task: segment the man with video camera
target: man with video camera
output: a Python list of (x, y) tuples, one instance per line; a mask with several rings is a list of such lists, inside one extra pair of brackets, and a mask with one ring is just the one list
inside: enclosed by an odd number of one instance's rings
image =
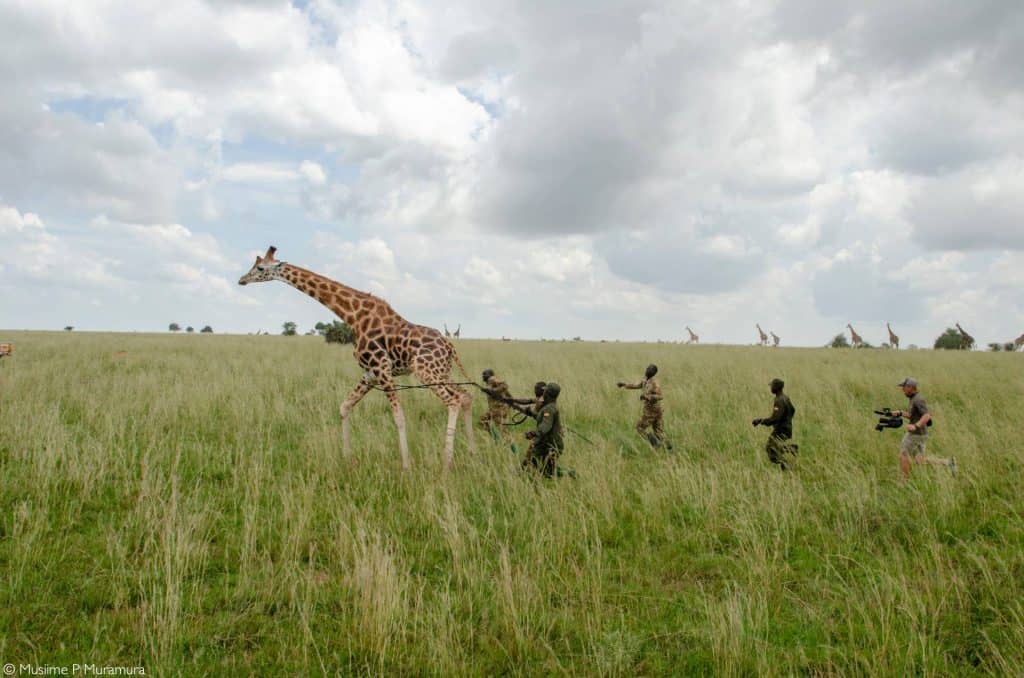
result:
[(911, 463), (946, 466), (954, 476), (957, 470), (956, 460), (952, 456), (948, 459), (929, 456), (925, 452), (928, 435), (927, 429), (931, 424), (932, 418), (924, 399), (918, 390), (918, 380), (908, 376), (899, 384), (909, 401), (908, 411), (896, 410), (892, 411), (893, 416), (909, 419), (906, 432), (901, 442), (900, 451), (900, 468), (902, 480), (906, 481), (910, 478)]

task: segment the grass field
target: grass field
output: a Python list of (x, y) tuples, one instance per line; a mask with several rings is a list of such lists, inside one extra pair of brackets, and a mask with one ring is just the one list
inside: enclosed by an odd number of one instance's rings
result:
[[(563, 420), (595, 443), (568, 434), (564, 465), (577, 469), (578, 480), (532, 481), (519, 474), (511, 451), (478, 435), (478, 454), (469, 456), (459, 429), (455, 467), (445, 475), (440, 462), (446, 411), (429, 392), (404, 392), (414, 470), (401, 472), (394, 425), (383, 394), (371, 393), (354, 412), (352, 457), (341, 456), (339, 405), (360, 374), (349, 350), (313, 338), (3, 332), (16, 350), (0, 367), (0, 661), (41, 665), (143, 665), (148, 674), (631, 675), (905, 675), (1024, 674), (1024, 435), (1024, 355), (580, 343), (460, 342), (457, 348), (472, 376), (491, 366), (522, 396), (538, 378), (561, 382)], [(896, 383), (907, 374), (917, 377), (937, 419), (929, 444), (936, 455), (956, 454), (961, 474), (919, 467), (908, 486), (897, 483), (898, 432), (875, 433), (872, 407), (905, 405)], [(749, 422), (770, 412), (769, 378), (781, 375), (797, 408), (798, 469), (786, 475), (769, 465), (762, 447), (768, 431)], [(617, 391), (616, 380), (638, 380), (648, 362), (658, 362), (673, 453), (653, 452), (631, 429), (640, 409), (636, 391)]]

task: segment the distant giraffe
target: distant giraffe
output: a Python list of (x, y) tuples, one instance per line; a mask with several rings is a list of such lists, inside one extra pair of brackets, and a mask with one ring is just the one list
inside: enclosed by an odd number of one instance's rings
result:
[(1024, 345), (1024, 334), (1022, 334), (1014, 340), (1014, 350), (1020, 350)]
[(457, 339), (460, 338), (461, 325), (460, 323), (456, 330), (452, 333), (452, 337)]
[(864, 343), (862, 338), (854, 329), (851, 324), (847, 325), (851, 335), (851, 343), (854, 348), (859, 348), (863, 347)]
[(470, 395), (461, 388), (448, 383), (453, 362), (470, 381), (453, 345), (435, 329), (411, 323), (395, 312), (387, 302), (370, 294), (356, 290), (318, 274), (275, 259), (276, 248), (271, 246), (239, 280), (240, 285), (280, 280), (317, 300), (336, 314), (355, 332), (355, 357), (364, 374), (341, 407), (343, 455), (349, 452), (350, 411), (374, 386), (385, 390), (399, 434), (399, 445), (403, 468), (410, 468), (404, 416), (395, 388), (394, 377), (412, 373), (447, 405), (448, 411), (444, 457), (446, 467), (452, 464), (456, 423), (461, 409), (469, 449), (474, 450)]
[(451, 334), (447, 327), (446, 323), (444, 323), (444, 336), (447, 338), (451, 338)]
[(770, 333), (773, 343), (773, 347), (778, 347), (780, 343), (780, 337), (777, 335), (772, 331), (768, 332)]
[(690, 339), (685, 343), (690, 344), (699, 344), (699, 336), (693, 332), (693, 330), (687, 326), (685, 328), (688, 332)]
[(759, 324), (755, 324), (759, 334), (759, 345), (763, 346), (767, 346), (768, 341), (768, 337)]
[(969, 350), (975, 345), (975, 339), (963, 329), (959, 323), (954, 324), (961, 335), (959, 349), (962, 350)]
[(887, 328), (889, 337), (889, 341), (890, 345), (893, 349), (899, 350), (899, 338), (893, 331), (889, 323), (887, 321)]

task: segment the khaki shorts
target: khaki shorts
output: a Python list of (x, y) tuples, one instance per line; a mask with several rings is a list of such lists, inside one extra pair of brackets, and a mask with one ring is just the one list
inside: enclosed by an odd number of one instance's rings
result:
[(900, 446), (901, 453), (912, 457), (916, 457), (920, 455), (924, 455), (928, 436), (924, 434), (905, 433)]

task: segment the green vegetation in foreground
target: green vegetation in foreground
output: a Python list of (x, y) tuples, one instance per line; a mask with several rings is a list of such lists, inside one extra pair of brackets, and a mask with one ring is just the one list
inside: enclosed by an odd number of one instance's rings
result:
[[(0, 661), (41, 664), (138, 665), (161, 675), (237, 674), (604, 675), (753, 674), (1024, 675), (1024, 504), (1020, 413), (1024, 408), (1024, 357), (1012, 354), (781, 349), (575, 343), (459, 342), (460, 356), (473, 374), (490, 365), (522, 396), (538, 378), (562, 383), (562, 416), (596, 445), (569, 436), (564, 464), (579, 471), (578, 481), (532, 482), (519, 475), (511, 452), (478, 434), (478, 455), (469, 456), (460, 431), (455, 468), (445, 475), (440, 462), (446, 411), (431, 394), (403, 392), (414, 470), (401, 473), (395, 431), (384, 395), (372, 392), (354, 412), (352, 458), (341, 458), (338, 406), (360, 375), (348, 349), (311, 337), (160, 336), (5, 332), (17, 351), (0, 365)], [(897, 484), (897, 432), (875, 433), (873, 407), (904, 404), (896, 383), (908, 373), (919, 378), (937, 420), (930, 442), (936, 455), (956, 455), (962, 471), (955, 479), (941, 469), (917, 469), (908, 487)], [(770, 467), (763, 450), (766, 432), (749, 421), (768, 412), (772, 376), (782, 376), (797, 408), (798, 471), (785, 475)], [(615, 388), (615, 380), (638, 378), (647, 362), (658, 362), (674, 455), (652, 451), (632, 430), (640, 402)]]

